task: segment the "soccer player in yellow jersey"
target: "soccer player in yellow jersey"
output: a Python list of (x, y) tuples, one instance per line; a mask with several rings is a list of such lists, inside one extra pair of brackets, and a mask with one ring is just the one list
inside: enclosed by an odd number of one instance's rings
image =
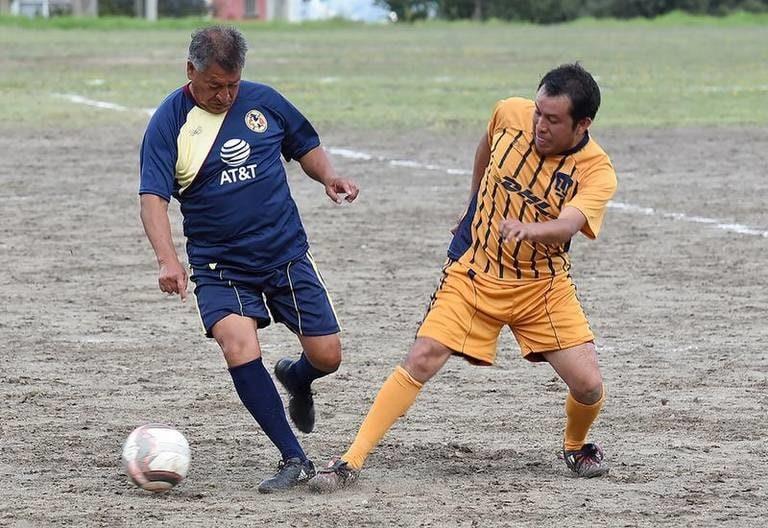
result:
[(311, 490), (330, 492), (354, 482), (367, 457), (395, 421), (410, 408), (423, 385), (439, 371), (451, 355), (460, 355), (474, 364), (489, 365), (495, 361), (498, 336), (503, 326), (510, 326), (526, 360), (548, 362), (567, 385), (563, 453), (566, 466), (578, 477), (595, 477), (609, 472), (601, 447), (587, 441), (587, 435), (604, 402), (603, 384), (592, 334), (569, 273), (568, 247), (573, 236), (580, 232), (593, 240), (599, 233), (607, 204), (617, 188), (616, 176), (608, 156), (587, 132), (600, 105), (600, 91), (592, 76), (578, 64), (566, 64), (547, 73), (540, 82), (535, 101), (519, 98), (504, 99), (497, 104), (475, 154), (470, 203), (454, 234), (443, 275), (409, 354), (382, 386), (351, 447), (310, 480)]

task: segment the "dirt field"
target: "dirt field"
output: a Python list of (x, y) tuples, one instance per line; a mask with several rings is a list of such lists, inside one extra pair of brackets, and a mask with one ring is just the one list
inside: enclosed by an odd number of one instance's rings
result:
[[(194, 303), (167, 298), (156, 288), (155, 264), (138, 219), (137, 154), (141, 126), (20, 133), (5, 124), (0, 130), (0, 255), (7, 264), (0, 276), (0, 398), (0, 526), (208, 527), (253, 526), (764, 526), (768, 511), (766, 471), (768, 424), (768, 257), (766, 236), (731, 232), (701, 218), (768, 230), (767, 129), (596, 131), (596, 136), (614, 159), (621, 183), (616, 201), (633, 207), (610, 209), (601, 239), (593, 243), (580, 236), (573, 244), (574, 276), (597, 337), (609, 397), (592, 437), (603, 444), (614, 467), (608, 478), (584, 481), (571, 478), (557, 455), (560, 446), (565, 388), (547, 365), (531, 365), (521, 359), (511, 335), (504, 334), (496, 367), (477, 368), (455, 359), (424, 390), (409, 415), (397, 424), (370, 458), (357, 487), (332, 496), (314, 496), (304, 489), (278, 496), (259, 496), (256, 484), (274, 471), (279, 456), (238, 401), (217, 347), (200, 334)], [(317, 383), (317, 431), (299, 437), (317, 464), (342, 451), (352, 438), (378, 387), (405, 353), (439, 275), (452, 224), (468, 195), (468, 175), (335, 157), (340, 172), (357, 179), (363, 191), (357, 204), (336, 208), (318, 186), (291, 168), (291, 184), (344, 328), (345, 362), (338, 373)], [(188, 480), (167, 495), (155, 497), (129, 485), (119, 463), (121, 444), (132, 428), (149, 420), (174, 424), (189, 438), (194, 456)], [(429, 133), (361, 135), (325, 130), (324, 143), (390, 158), (468, 170), (479, 130), (439, 136)], [(296, 340), (281, 326), (260, 333), (268, 366), (284, 355), (299, 354)]]

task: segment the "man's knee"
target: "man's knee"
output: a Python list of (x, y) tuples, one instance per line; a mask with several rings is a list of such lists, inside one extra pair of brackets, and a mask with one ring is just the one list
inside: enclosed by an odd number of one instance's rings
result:
[(236, 333), (223, 336), (217, 340), (229, 367), (233, 367), (247, 363), (261, 357), (260, 349), (257, 341), (255, 337), (246, 333)]
[(590, 405), (599, 401), (602, 396), (603, 384), (594, 343), (590, 342), (573, 347), (546, 353), (543, 355), (567, 385), (572, 396), (579, 402), (586, 405)]
[(314, 367), (327, 373), (335, 372), (340, 366), (342, 359), (341, 341), (338, 334), (330, 336), (324, 336), (317, 338), (306, 338), (301, 342), (305, 353), (310, 362)]
[(403, 364), (404, 368), (418, 381), (423, 382), (427, 381), (440, 370), (451, 354), (451, 350), (434, 340), (427, 338), (417, 338)]
[(591, 405), (599, 401), (603, 395), (603, 383), (599, 370), (594, 370), (596, 371), (584, 373), (584, 374), (575, 378), (569, 386), (569, 390), (574, 399), (583, 404), (587, 405)]

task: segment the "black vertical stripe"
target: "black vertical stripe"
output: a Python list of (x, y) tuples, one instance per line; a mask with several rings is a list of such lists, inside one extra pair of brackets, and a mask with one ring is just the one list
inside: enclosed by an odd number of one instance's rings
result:
[(547, 265), (550, 272), (551, 276), (555, 275), (554, 265), (548, 246), (544, 245), (547, 262)]
[(444, 285), (447, 278), (447, 269), (455, 262), (451, 259), (448, 259), (444, 265), (442, 269), (442, 275), (438, 286), (431, 296), (430, 302), (422, 319), (420, 326), (421, 326), (429, 313), (434, 306), (438, 292), (442, 289)]
[[(539, 245), (536, 243), (532, 243), (531, 264), (531, 268), (533, 272), (535, 278), (539, 278), (539, 273), (536, 264), (537, 246)], [(539, 218), (539, 212), (537, 211), (534, 217), (534, 222), (538, 222)]]
[(473, 255), (470, 261), (470, 263), (474, 264), (476, 260), (477, 250), (479, 246), (480, 242), (479, 236), (475, 242), (473, 249)]
[[(499, 278), (503, 278), (504, 274), (504, 267), (502, 262), (503, 250), (504, 239), (500, 234), (499, 239), (497, 257), (497, 261), (499, 269)], [(505, 208), (502, 216), (502, 220), (506, 219), (511, 205), (511, 200), (508, 195), (505, 204)]]
[[(520, 279), (522, 278), (522, 272), (519, 266), (518, 256), (522, 241), (517, 241), (512, 255), (513, 261), (512, 266), (516, 273), (517, 278)], [(527, 204), (527, 202), (523, 202), (518, 218), (522, 222)]]
[(520, 161), (513, 175), (512, 174), (512, 179), (517, 179), (521, 170), (525, 163), (528, 157), (533, 151), (533, 143), (531, 143), (528, 148), (528, 149), (523, 156)]
[(452, 265), (454, 261), (450, 259), (445, 263), (442, 269), (442, 275), (439, 283), (431, 298), (429, 308), (433, 307), (436, 300), (436, 297), (438, 293), (443, 287), (447, 278), (447, 272), (448, 268)]
[[(498, 187), (498, 182), (494, 182), (494, 186), (491, 197), (492, 207), (488, 222), (487, 232), (490, 232), (490, 223), (493, 217), (495, 206), (495, 197)], [(470, 262), (475, 264), (478, 249), (480, 242), (480, 238), (475, 232), (476, 239), (473, 251), (473, 255)], [(478, 220), (474, 227), (476, 233), (482, 224), (482, 209), (484, 205), (484, 199), (478, 211)], [(486, 187), (483, 193), (483, 198), (487, 193), (488, 177), (486, 177)], [(485, 241), (487, 246), (488, 235), (486, 233)]]
[[(512, 176), (512, 179), (517, 179), (528, 158), (533, 151), (533, 143), (530, 143), (528, 148), (518, 164)], [(520, 278), (520, 271), (518, 267), (516, 255), (519, 251), (520, 242), (517, 242), (513, 256), (513, 267), (516, 271), (518, 278)], [(523, 199), (518, 216), (518, 220), (522, 221), (527, 204)], [(500, 261), (500, 269), (503, 265)]]
[(504, 128), (501, 135), (499, 137), (496, 142), (492, 147), (491, 149), (491, 153), (494, 153), (499, 144), (501, 140), (505, 135), (508, 129)]
[[(563, 156), (557, 166), (551, 174), (550, 180), (544, 194), (544, 198), (545, 200), (548, 196), (554, 183), (556, 175), (564, 165), (568, 157), (569, 156)], [(552, 276), (554, 276), (555, 272), (554, 263), (550, 252), (548, 246), (544, 245), (545, 250), (545, 254), (547, 262), (547, 266)]]
[[(561, 211), (567, 195), (567, 193), (560, 198), (560, 200), (558, 206), (558, 210)], [(576, 166), (574, 163), (574, 166), (572, 170), (569, 175), (569, 176), (573, 181), (576, 171)]]
[(541, 158), (539, 163), (535, 171), (531, 181), (528, 184), (528, 188), (532, 190), (542, 169), (544, 164), (545, 158)]
[[(475, 213), (477, 217), (477, 221), (473, 228), (474, 232), (478, 230), (482, 223), (482, 211), (485, 205), (484, 199), (487, 194), (488, 186), (489, 179), (487, 173), (484, 179), (485, 184), (482, 193), (480, 193), (479, 205)], [(474, 264), (476, 254), (480, 241), (478, 236), (473, 232), (473, 237), (475, 238), (475, 242), (473, 250), (473, 255), (470, 262)]]
[(513, 139), (510, 143), (500, 161), (498, 164), (498, 168), (501, 168), (510, 152), (519, 138), (522, 136), (523, 132), (522, 130), (518, 132), (518, 133)]
[(496, 209), (495, 197), (499, 186), (497, 181), (493, 190), (491, 196), (492, 205), (491, 210), (489, 213), (489, 218), (484, 241), (483, 248), (487, 250), (489, 237), (491, 231), (491, 227), (493, 222)]
[(482, 222), (481, 217), (478, 213), (482, 212), (485, 206), (484, 199), (487, 194), (489, 179), (487, 173), (485, 177), (484, 176), (485, 185), (482, 192), (480, 196), (478, 207), (476, 213), (478, 216), (478, 220), (474, 227), (476, 229), (478, 229)]
[(549, 183), (545, 191), (543, 198), (546, 199), (550, 191), (555, 180), (556, 173), (562, 168), (565, 163), (567, 156), (563, 156), (561, 160), (558, 165), (552, 173)]
[[(544, 164), (545, 158), (542, 157), (534, 173), (533, 177), (531, 181), (528, 185), (528, 188), (532, 191), (535, 184)], [(532, 242), (531, 244), (532, 250), (531, 256), (532, 268), (533, 269), (535, 278), (538, 278), (538, 272), (535, 265), (536, 243)], [(539, 212), (535, 211), (534, 222), (538, 222), (539, 216)], [(521, 278), (521, 271), (518, 267), (517, 274), (518, 278)]]
[[(567, 259), (563, 254), (567, 253), (570, 247), (570, 241), (560, 247), (560, 254), (559, 256), (563, 262), (562, 265), (562, 270), (567, 272), (570, 268), (569, 263)], [(561, 211), (566, 199), (567, 193), (560, 198), (558, 206), (558, 210)], [(577, 168), (575, 163), (569, 175), (569, 177), (573, 180)], [(576, 182), (574, 185), (574, 191), (571, 195), (571, 197), (575, 195), (575, 189), (578, 185)]]

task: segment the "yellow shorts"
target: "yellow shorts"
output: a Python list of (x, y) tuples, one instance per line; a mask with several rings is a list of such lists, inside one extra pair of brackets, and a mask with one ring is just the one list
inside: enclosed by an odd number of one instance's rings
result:
[(443, 277), (433, 297), (426, 315), (417, 333), (418, 337), (432, 338), (474, 363), (491, 364), (495, 361), (498, 337), (503, 326), (508, 324), (520, 346), (523, 357), (531, 361), (543, 361), (541, 353), (568, 348), (592, 341), (594, 337), (576, 294), (576, 288), (569, 276), (563, 274), (539, 280), (499, 281), (472, 270), (459, 262), (449, 261), (443, 271)]

